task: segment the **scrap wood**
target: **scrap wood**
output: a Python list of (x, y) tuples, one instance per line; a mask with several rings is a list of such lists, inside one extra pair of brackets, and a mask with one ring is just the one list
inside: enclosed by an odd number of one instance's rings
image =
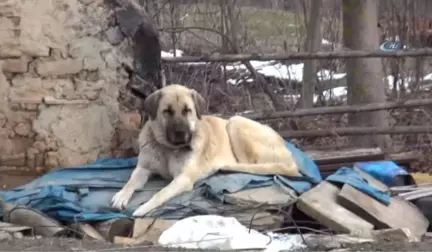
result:
[(432, 182), (432, 175), (428, 173), (427, 173), (413, 172), (415, 173), (411, 173), (411, 175), (414, 179), (415, 181), (418, 185), (423, 184), (431, 184)]
[(132, 245), (137, 243), (137, 240), (133, 238), (117, 236), (114, 236), (113, 239), (113, 243), (115, 244), (128, 245)]
[(421, 189), (416, 185), (409, 185), (407, 186), (396, 186), (390, 187), (390, 192), (393, 194), (400, 195), (398, 194), (409, 192), (415, 191)]
[(425, 233), (429, 225), (429, 222), (416, 206), (397, 196), (391, 198), (391, 203), (387, 206), (358, 190), (346, 183), (338, 195), (338, 198), (341, 205), (360, 216), (365, 220), (372, 224), (377, 228), (381, 229), (394, 228), (409, 228), (415, 236), (420, 237)]
[(405, 152), (391, 153), (386, 155), (386, 160), (390, 160), (393, 161), (398, 164), (407, 164), (412, 162), (418, 160), (420, 156), (419, 152), (413, 151), (409, 151)]
[(98, 222), (93, 224), (93, 227), (103, 236), (105, 240), (112, 242), (115, 236), (123, 237), (127, 237), (131, 235), (133, 231), (134, 222), (132, 219), (126, 218), (115, 218), (117, 219), (113, 219), (105, 221)]
[(144, 242), (151, 242), (155, 243), (158, 241), (159, 237), (163, 232), (174, 224), (177, 220), (154, 219), (152, 218), (140, 218), (135, 220), (133, 231), (133, 237), (136, 241), (137, 245)]
[(410, 201), (425, 197), (432, 196), (432, 187), (428, 188), (419, 188), (416, 190), (399, 194), (399, 196), (408, 201)]
[(359, 148), (355, 149), (351, 149), (331, 151), (316, 151), (310, 150), (305, 152), (319, 165), (323, 165), (339, 163), (349, 163), (353, 162), (366, 161), (381, 160), (385, 158), (383, 151), (379, 148)]
[(323, 180), (319, 185), (304, 193), (299, 197), (296, 205), (300, 210), (313, 219), (334, 231), (342, 233), (346, 233), (361, 237), (370, 237), (370, 232), (373, 228), (372, 224), (361, 218), (338, 203), (337, 198), (340, 190), (337, 186)]
[(79, 234), (83, 236), (83, 239), (87, 239), (89, 238), (102, 241), (106, 241), (106, 240), (94, 227), (87, 223), (73, 223), (69, 226), (73, 229), (76, 230)]

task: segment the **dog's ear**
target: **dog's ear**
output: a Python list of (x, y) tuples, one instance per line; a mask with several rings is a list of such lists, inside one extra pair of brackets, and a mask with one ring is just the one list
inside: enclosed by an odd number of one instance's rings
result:
[(144, 101), (143, 107), (144, 105), (144, 110), (149, 116), (151, 120), (152, 120), (156, 119), (157, 115), (158, 108), (159, 102), (162, 97), (162, 92), (159, 90), (158, 90), (148, 96)]
[(198, 120), (199, 118), (200, 120), (203, 112), (204, 112), (206, 105), (206, 103), (203, 97), (195, 90), (191, 90), (191, 95), (193, 99), (195, 106), (195, 108)]

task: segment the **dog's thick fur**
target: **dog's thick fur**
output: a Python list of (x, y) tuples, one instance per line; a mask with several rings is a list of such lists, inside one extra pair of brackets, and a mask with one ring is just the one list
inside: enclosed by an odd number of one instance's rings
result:
[(148, 113), (150, 118), (143, 127), (139, 137), (140, 151), (137, 165), (128, 182), (112, 199), (112, 206), (121, 209), (125, 208), (136, 189), (141, 188), (147, 181), (151, 174), (160, 174), (163, 178), (172, 180), (171, 183), (154, 195), (149, 201), (142, 205), (132, 214), (136, 217), (140, 217), (165, 203), (175, 196), (192, 189), (196, 181), (219, 169), (256, 174), (277, 174), (289, 176), (301, 176), (295, 162), (284, 141), (274, 130), (267, 126), (243, 117), (235, 116), (227, 120), (218, 117), (202, 115), (205, 107), (205, 101), (197, 91), (176, 84), (165, 87), (151, 94), (144, 102), (144, 110)]

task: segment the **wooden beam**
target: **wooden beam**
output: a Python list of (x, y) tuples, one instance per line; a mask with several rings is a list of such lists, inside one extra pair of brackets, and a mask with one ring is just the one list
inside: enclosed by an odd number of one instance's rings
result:
[(336, 128), (313, 130), (287, 131), (279, 131), (279, 133), (282, 137), (286, 139), (306, 137), (318, 137), (341, 136), (366, 135), (381, 134), (411, 134), (428, 133), (432, 132), (432, 126), (397, 126), (393, 127), (354, 127)]
[(295, 53), (283, 53), (261, 54), (257, 53), (243, 54), (221, 54), (209, 55), (207, 54), (199, 56), (166, 57), (162, 58), (163, 63), (177, 63), (200, 62), (238, 62), (255, 60), (253, 61), (265, 61), (276, 60), (280, 61), (293, 60), (327, 59), (336, 59), (359, 58), (390, 58), (413, 57), (419, 57), (432, 56), (432, 49), (415, 49), (417, 50), (390, 51), (392, 52), (378, 50), (374, 51), (346, 50), (326, 52), (321, 52), (309, 53), (305, 52)]
[(384, 110), (394, 109), (399, 108), (412, 108), (416, 107), (432, 105), (432, 99), (417, 99), (391, 102), (373, 103), (362, 105), (354, 105), (336, 106), (315, 108), (305, 109), (299, 109), (292, 111), (286, 111), (251, 113), (239, 113), (237, 114), (254, 120), (274, 119), (293, 117), (309, 116), (313, 116), (325, 114), (333, 114), (354, 113), (375, 111)]

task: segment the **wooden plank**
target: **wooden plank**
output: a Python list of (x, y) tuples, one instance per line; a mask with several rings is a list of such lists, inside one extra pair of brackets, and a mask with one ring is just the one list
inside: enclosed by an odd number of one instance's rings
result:
[(426, 231), (429, 225), (429, 222), (417, 207), (397, 196), (392, 198), (391, 203), (387, 206), (349, 185), (345, 184), (339, 194), (340, 204), (363, 218), (374, 225), (377, 229), (396, 228), (406, 228), (410, 229), (412, 233), (418, 237), (421, 237)]
[(81, 234), (83, 239), (93, 239), (102, 241), (106, 241), (105, 237), (102, 236), (94, 227), (87, 223), (76, 222), (76, 223), (69, 224), (71, 228), (77, 231)]
[(432, 188), (420, 188), (419, 190), (403, 193), (399, 194), (400, 197), (408, 201), (416, 200), (416, 199), (432, 196)]
[(393, 153), (386, 155), (386, 160), (391, 160), (395, 162), (396, 163), (409, 163), (418, 160), (420, 156), (418, 152), (410, 151), (406, 152)]
[(137, 241), (137, 243), (141, 243), (146, 241), (151, 242), (157, 242), (161, 233), (173, 225), (173, 224), (178, 221), (174, 220), (157, 219), (149, 218), (140, 218), (135, 220), (133, 231), (133, 236)]
[(356, 149), (337, 150), (331, 151), (316, 151), (310, 150), (305, 152), (319, 165), (331, 164), (338, 163), (348, 163), (353, 162), (366, 161), (381, 160), (385, 158), (383, 151), (379, 148), (360, 148)]
[(132, 245), (137, 243), (137, 240), (133, 238), (117, 236), (114, 236), (113, 238), (113, 242), (114, 244), (125, 245)]
[(373, 225), (358, 216), (344, 207), (338, 204), (337, 200), (340, 189), (336, 186), (326, 181), (322, 181), (319, 185), (304, 193), (298, 198), (297, 207), (303, 212), (310, 217), (329, 228), (337, 232), (346, 233), (361, 237), (370, 237)]

